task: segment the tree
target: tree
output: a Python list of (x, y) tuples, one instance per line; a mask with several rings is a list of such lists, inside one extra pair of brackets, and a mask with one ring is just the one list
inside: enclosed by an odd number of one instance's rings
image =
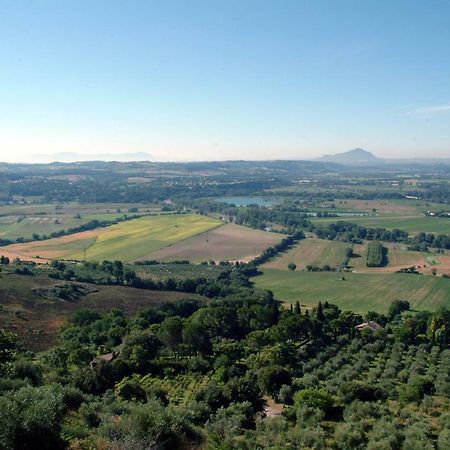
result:
[(289, 263), (288, 265), (288, 269), (291, 271), (295, 271), (297, 267), (295, 263)]
[(207, 332), (201, 324), (194, 319), (193, 321), (192, 319), (185, 322), (182, 333), (184, 343), (186, 343), (190, 348), (192, 352), (200, 353), (204, 355), (208, 355), (212, 353), (212, 346), (210, 338)]
[(155, 335), (149, 331), (146, 330), (142, 332), (131, 334), (125, 338), (120, 350), (121, 357), (131, 365), (131, 367), (140, 372), (147, 370), (149, 366), (150, 361), (155, 358), (161, 345), (161, 343)]
[(159, 331), (159, 336), (163, 343), (171, 350), (175, 353), (178, 346), (182, 341), (183, 320), (177, 316), (173, 316), (165, 319), (161, 324)]
[(298, 391), (294, 396), (294, 403), (296, 407), (301, 407), (306, 406), (312, 408), (317, 408), (325, 411), (330, 408), (333, 404), (333, 397), (327, 392), (323, 389), (319, 388), (309, 388), (302, 390)]
[(15, 358), (15, 353), (16, 347), (17, 337), (14, 333), (7, 331), (3, 329), (0, 329), (0, 375), (3, 376), (8, 373), (12, 371), (12, 363)]
[(319, 301), (316, 311), (316, 317), (319, 322), (323, 322), (325, 318), (323, 311), (322, 303)]
[(391, 304), (388, 310), (388, 315), (391, 320), (393, 319), (404, 311), (408, 311), (410, 308), (410, 304), (408, 301), (402, 300), (394, 300)]
[(277, 398), (281, 386), (291, 384), (291, 376), (288, 370), (278, 365), (270, 365), (260, 370), (258, 376), (259, 383), (263, 391), (275, 399)]

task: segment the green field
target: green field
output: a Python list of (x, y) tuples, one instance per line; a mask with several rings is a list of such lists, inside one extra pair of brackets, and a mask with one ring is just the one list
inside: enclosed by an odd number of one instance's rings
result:
[(355, 223), (364, 226), (374, 228), (399, 229), (407, 231), (411, 233), (426, 232), (450, 234), (450, 219), (446, 218), (427, 217), (421, 214), (412, 214), (396, 215), (387, 213), (374, 216), (352, 216), (342, 217), (320, 218), (312, 218), (312, 222), (323, 224), (335, 223), (338, 221), (345, 221)]
[(127, 214), (132, 215), (153, 213), (161, 209), (154, 205), (119, 203), (104, 203), (82, 204), (74, 202), (63, 204), (24, 204), (4, 205), (0, 206), (0, 239), (6, 239), (15, 240), (22, 237), (29, 240), (34, 233), (44, 236), (51, 233), (78, 227), (94, 220), (103, 221), (112, 221)]
[[(118, 224), (107, 228), (101, 229), (95, 242), (86, 249), (85, 257), (89, 260), (112, 260), (119, 259), (125, 261), (129, 261), (145, 257), (152, 252), (163, 247), (201, 233), (221, 225), (220, 221), (203, 216), (190, 214), (192, 215), (161, 215), (145, 217)], [(68, 256), (74, 259), (84, 259), (84, 252), (77, 252)]]
[(304, 239), (295, 246), (264, 264), (262, 268), (267, 268), (284, 270), (288, 270), (288, 263), (295, 263), (298, 269), (305, 269), (307, 265), (321, 267), (325, 265), (336, 268), (346, 262), (345, 250), (352, 247), (351, 244), (338, 241), (334, 241), (319, 239)]
[(93, 220), (104, 221), (113, 221), (125, 214), (122, 213), (95, 213), (91, 214), (86, 214), (77, 219), (75, 216), (61, 215), (54, 214), (50, 216), (30, 216), (18, 221), (19, 217), (10, 216), (3, 218), (3, 222), (0, 222), (0, 238), (14, 240), (20, 237), (30, 239), (34, 233), (41, 235), (47, 235), (53, 232), (57, 232), (61, 230), (67, 230), (71, 228), (79, 227)]
[(272, 269), (265, 269), (263, 275), (252, 278), (257, 288), (272, 290), (276, 298), (288, 303), (298, 301), (302, 304), (309, 306), (316, 305), (318, 301), (328, 301), (336, 304), (341, 308), (363, 313), (372, 310), (385, 313), (393, 300), (400, 299), (408, 300), (414, 309), (421, 310), (435, 310), (442, 306), (450, 306), (450, 280), (445, 278), (428, 276), (404, 274), (369, 274), (322, 272), (294, 272)]

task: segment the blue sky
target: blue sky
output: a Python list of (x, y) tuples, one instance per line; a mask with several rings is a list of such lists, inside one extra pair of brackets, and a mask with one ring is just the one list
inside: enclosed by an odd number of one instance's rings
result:
[(446, 0), (360, 0), (258, 1), (234, 0), (186, 1), (44, 0), (0, 0), (0, 160), (25, 159), (31, 154), (63, 152), (98, 153), (148, 152), (157, 158), (179, 160), (305, 158), (362, 147), (384, 157), (450, 156), (450, 1)]

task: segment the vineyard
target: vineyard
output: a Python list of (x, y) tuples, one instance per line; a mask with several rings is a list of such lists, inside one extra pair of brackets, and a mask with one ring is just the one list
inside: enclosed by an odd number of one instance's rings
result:
[(224, 271), (228, 268), (226, 266), (212, 265), (197, 265), (186, 263), (162, 263), (160, 264), (139, 264), (133, 266), (138, 276), (144, 279), (151, 279), (155, 281), (166, 280), (170, 278), (177, 280), (183, 280), (191, 278), (197, 278), (201, 277), (213, 281)]
[(210, 376), (197, 373), (191, 373), (187, 374), (182, 374), (175, 376), (160, 378), (155, 377), (149, 374), (144, 376), (135, 375), (131, 378), (124, 378), (121, 382), (116, 385), (116, 391), (120, 391), (123, 386), (131, 380), (141, 386), (144, 391), (148, 391), (155, 388), (162, 389), (170, 402), (179, 405), (186, 405), (195, 398), (196, 393), (207, 385), (210, 380)]
[(367, 267), (383, 267), (386, 263), (387, 249), (379, 242), (370, 242), (367, 247)]

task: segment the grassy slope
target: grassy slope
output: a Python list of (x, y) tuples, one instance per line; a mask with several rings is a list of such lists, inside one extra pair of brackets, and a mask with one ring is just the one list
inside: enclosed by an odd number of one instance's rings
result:
[(0, 328), (6, 328), (18, 334), (20, 341), (27, 349), (36, 350), (42, 350), (54, 346), (60, 326), (74, 310), (84, 307), (100, 312), (105, 312), (113, 308), (119, 308), (128, 316), (132, 316), (142, 309), (164, 301), (171, 301), (186, 298), (203, 298), (197, 295), (175, 292), (153, 291), (117, 286), (94, 286), (99, 291), (88, 295), (75, 302), (45, 299), (32, 292), (32, 288), (47, 287), (64, 284), (64, 282), (43, 277), (3, 274), (0, 284)]
[[(394, 299), (404, 299), (410, 301), (414, 308), (420, 310), (433, 310), (450, 304), (450, 280), (429, 276), (401, 274), (373, 274), (341, 273), (324, 273), (292, 272), (273, 269), (266, 269), (263, 275), (254, 278), (253, 280), (258, 288), (272, 290), (277, 298), (286, 302), (294, 302), (298, 300), (303, 304), (312, 306), (318, 302), (328, 300), (342, 308), (360, 312), (371, 310), (386, 312), (389, 305)], [(342, 282), (342, 276), (346, 278)]]

